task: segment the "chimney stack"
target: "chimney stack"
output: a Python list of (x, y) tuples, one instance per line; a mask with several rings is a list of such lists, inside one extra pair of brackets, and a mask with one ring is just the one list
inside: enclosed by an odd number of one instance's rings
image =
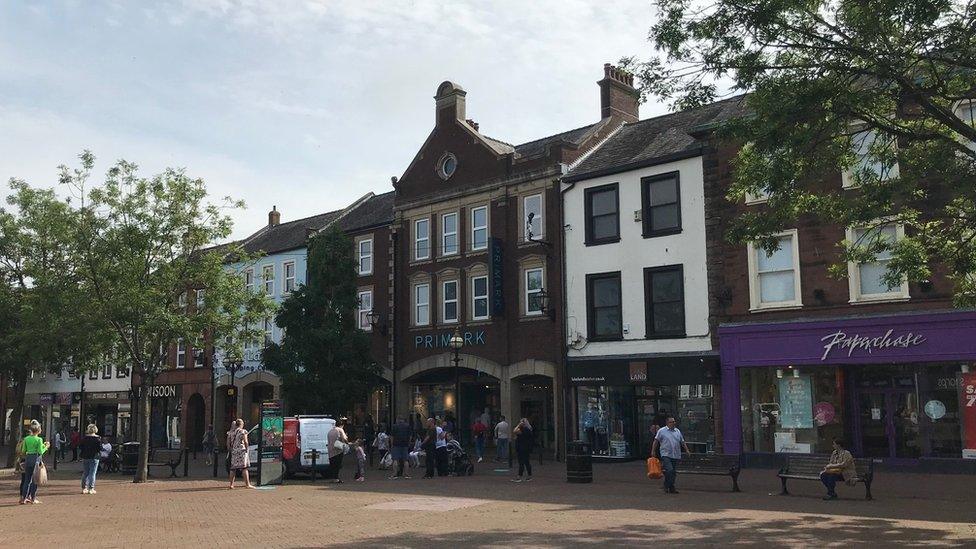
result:
[(435, 96), (436, 114), (436, 125), (439, 126), (465, 120), (465, 100), (466, 92), (459, 86), (450, 81), (446, 81), (439, 85)]
[(633, 85), (633, 74), (607, 63), (604, 66), (604, 78), (599, 81), (601, 102), (601, 118), (615, 117), (625, 122), (637, 122), (639, 118), (639, 94)]
[(277, 211), (276, 206), (273, 206), (273, 210), (269, 212), (268, 217), (268, 225), (273, 227), (279, 225), (281, 216), (279, 211)]
[(480, 130), (479, 129), (479, 124), (475, 121), (472, 119), (466, 119), (466, 122), (476, 131)]

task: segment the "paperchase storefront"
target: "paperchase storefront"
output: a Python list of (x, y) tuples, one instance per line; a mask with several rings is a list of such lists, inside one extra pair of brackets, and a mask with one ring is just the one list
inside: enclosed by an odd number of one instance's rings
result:
[(854, 455), (928, 471), (976, 471), (976, 311), (924, 313), (777, 323), (729, 325), (719, 327), (722, 370), (723, 432), (726, 453), (745, 453), (756, 460), (784, 453), (830, 453), (833, 438), (844, 438)]

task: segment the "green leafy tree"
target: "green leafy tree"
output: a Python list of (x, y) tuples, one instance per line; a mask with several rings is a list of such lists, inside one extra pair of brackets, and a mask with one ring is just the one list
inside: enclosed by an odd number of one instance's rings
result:
[[(148, 179), (140, 176), (136, 165), (122, 160), (111, 167), (100, 185), (89, 185), (95, 158), (87, 151), (80, 156), (81, 164), (76, 170), (61, 167), (61, 182), (71, 190), (78, 203), (73, 209), (73, 241), (66, 251), (99, 318), (109, 325), (115, 342), (144, 388), (151, 387), (166, 365), (167, 351), (181, 338), (196, 348), (203, 348), (208, 339), (229, 352), (238, 352), (238, 339), (226, 337), (254, 325), (270, 311), (270, 301), (245, 289), (239, 277), (225, 269), (225, 260), (241, 251), (234, 245), (212, 247), (212, 243), (228, 238), (233, 225), (224, 210), (243, 206), (227, 198), (220, 204), (209, 203), (204, 181), (187, 176), (182, 170), (169, 169)], [(135, 482), (146, 481), (149, 445), (150, 398), (139, 399), (139, 430), (140, 452)], [(190, 315), (184, 305), (189, 288), (205, 289), (204, 306)]]
[[(669, 100), (679, 109), (714, 101), (723, 89), (747, 93), (748, 115), (719, 128), (722, 137), (743, 144), (735, 163), (735, 183), (728, 191), (728, 199), (741, 202), (746, 194), (769, 194), (767, 206), (741, 216), (732, 225), (730, 237), (737, 242), (755, 240), (768, 250), (776, 248), (773, 233), (793, 226), (804, 216), (867, 230), (855, 242), (844, 241), (834, 272), (840, 275), (847, 260), (868, 261), (885, 251), (893, 255), (885, 281), (893, 287), (905, 278), (920, 282), (930, 277), (934, 260), (944, 265), (955, 284), (959, 304), (976, 304), (976, 128), (972, 109), (976, 91), (976, 5), (971, 1), (941, 0), (896, 1), (822, 0), (722, 0), (706, 3), (683, 0), (657, 0), (659, 18), (649, 33), (657, 55), (643, 60), (628, 57), (621, 62), (635, 72), (645, 97), (656, 96)], [(887, 223), (899, 223), (906, 227), (906, 237), (896, 243), (877, 229)], [(848, 171), (849, 191), (823, 184), (839, 177), (842, 170)]]
[(357, 327), (357, 310), (358, 305), (356, 263), (353, 253), (353, 243), (338, 227), (332, 227), (312, 238), (308, 245), (307, 283), (299, 287), (281, 306), (275, 320), (284, 332), (281, 344), (269, 344), (262, 353), (265, 367), (281, 376), (283, 393), (293, 413), (344, 413), (364, 399), (378, 370), (370, 355), (369, 336)]

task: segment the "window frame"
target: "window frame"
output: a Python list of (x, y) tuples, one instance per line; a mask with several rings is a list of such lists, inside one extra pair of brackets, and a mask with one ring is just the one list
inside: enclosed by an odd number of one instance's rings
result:
[[(460, 306), (460, 286), (457, 279), (445, 280), (441, 282), (441, 322), (447, 324), (456, 324), (460, 322), (461, 315)], [(455, 307), (454, 318), (450, 320), (447, 316), (447, 305), (452, 302)], [(453, 300), (447, 299), (447, 293), (446, 289), (449, 284), (453, 284), (455, 296)]]
[[(440, 220), (441, 235), (440, 242), (440, 256), (451, 256), (460, 254), (459, 221), (459, 215), (456, 211), (442, 214)], [(446, 219), (453, 216), (454, 220), (454, 229), (451, 233), (446, 230), (447, 226)], [(449, 250), (447, 242), (448, 236), (453, 236), (455, 241), (452, 252)]]
[(204, 308), (205, 302), (205, 290), (201, 288), (195, 289), (195, 294), (196, 312), (198, 312)]
[[(470, 249), (473, 251), (478, 251), (487, 250), (489, 239), (489, 230), (488, 205), (472, 207), (469, 211), (471, 232)], [(484, 226), (475, 226), (475, 212), (480, 210), (484, 210)], [(484, 230), (485, 234), (484, 245), (479, 247), (476, 243), (477, 241), (475, 235), (478, 230)]]
[(258, 349), (266, 347), (270, 344), (274, 342), (274, 322), (272, 318), (268, 317), (263, 320), (263, 328), (264, 336), (263, 345)]
[(243, 281), (246, 288), (254, 294), (255, 272), (253, 267), (244, 270), (244, 279)]
[[(860, 157), (855, 165), (842, 170), (842, 187), (844, 190), (861, 188), (854, 178), (854, 172), (861, 170), (856, 166), (861, 162)], [(852, 141), (857, 134), (870, 132), (875, 134), (875, 142), (878, 138), (879, 130), (876, 128), (870, 128), (863, 124), (855, 124), (850, 127), (853, 132), (851, 137)], [(894, 164), (889, 168), (885, 177), (881, 179), (882, 182), (900, 176), (899, 165), (896, 157)], [(892, 139), (892, 146), (897, 152), (898, 148), (897, 139)], [(852, 152), (858, 157), (857, 149), (860, 147), (855, 147)]]
[[(644, 268), (645, 330), (645, 339), (670, 339), (685, 338), (687, 334), (687, 323), (686, 298), (683, 273), (683, 264)], [(677, 272), (680, 286), (681, 318), (682, 329), (678, 330), (664, 331), (656, 331), (654, 321), (653, 276), (659, 273), (670, 273)]]
[(772, 302), (764, 304), (761, 299), (761, 289), (760, 274), (758, 270), (757, 252), (763, 251), (752, 242), (747, 242), (747, 258), (749, 277), (750, 311), (774, 310), (779, 309), (798, 308), (803, 306), (802, 297), (800, 262), (800, 252), (798, 232), (796, 228), (774, 234), (775, 237), (780, 238), (788, 236), (792, 238), (793, 248), (792, 264), (794, 277), (794, 299), (790, 301)]
[[(585, 246), (593, 246), (615, 243), (620, 241), (620, 199), (619, 182), (597, 186), (584, 189), (584, 218)], [(593, 231), (592, 196), (596, 194), (613, 190), (615, 195), (616, 219), (616, 235), (611, 237), (606, 237), (598, 239), (593, 237)]]
[[(544, 192), (540, 192), (522, 196), (522, 238), (524, 242), (533, 242), (545, 238), (545, 203)], [(538, 198), (539, 206), (539, 212), (538, 216), (539, 222), (539, 234), (532, 234), (532, 239), (529, 238), (528, 216), (529, 212), (527, 206), (528, 200)]]
[[(414, 249), (413, 260), (418, 261), (429, 260), (431, 256), (430, 235), (430, 218), (414, 219), (414, 230), (413, 239)], [(426, 225), (426, 237), (420, 239), (418, 228), (422, 222)], [(419, 244), (420, 240), (426, 242), (426, 254), (421, 257)]]
[[(910, 299), (910, 292), (908, 280), (903, 277), (902, 283), (888, 292), (877, 294), (861, 294), (861, 275), (860, 268), (863, 264), (857, 262), (849, 261), (848, 266), (849, 296), (849, 303), (854, 304), (899, 301), (904, 301)], [(895, 243), (904, 238), (904, 224), (885, 222), (881, 220), (875, 226), (880, 229), (890, 225), (895, 227)], [(871, 228), (862, 226), (855, 226), (846, 228), (846, 237), (849, 242), (855, 243), (856, 231)]]
[[(430, 282), (420, 282), (413, 284), (412, 292), (413, 296), (413, 314), (414, 326), (427, 326), (431, 325), (430, 305)], [(419, 297), (419, 290), (421, 287), (425, 287), (427, 292), (426, 301), (420, 304)], [(419, 308), (422, 306), (426, 308), (426, 318), (424, 322), (420, 322)]]
[[(357, 268), (359, 276), (365, 276), (373, 274), (373, 250), (374, 252), (373, 238), (364, 238), (358, 241), (357, 242), (357, 252), (358, 264)], [(363, 246), (365, 243), (369, 243), (369, 252), (365, 254), (363, 252)], [(363, 260), (368, 260), (369, 264), (369, 269), (363, 269)]]
[[(262, 289), (266, 296), (274, 296), (276, 272), (274, 263), (269, 265), (263, 265), (261, 273), (262, 273)], [(267, 275), (270, 271), (271, 275), (270, 280)], [(270, 291), (269, 288), (269, 282), (270, 284)]]
[[(373, 289), (360, 289), (357, 293), (357, 327), (361, 330), (368, 332), (372, 332), (372, 326), (369, 321), (368, 316), (373, 310)], [(363, 307), (363, 297), (368, 295), (369, 307)]]
[[(284, 296), (290, 295), (297, 288), (297, 272), (296, 263), (293, 259), (292, 261), (287, 261), (282, 263), (282, 273), (283, 277), (282, 294)], [(289, 267), (291, 268), (292, 272), (289, 278), (288, 271)]]
[[(490, 303), (490, 288), (488, 275), (477, 275), (470, 277), (471, 299), (471, 312), (470, 316), (472, 321), (478, 321), (489, 320), (491, 316)], [(476, 281), (483, 279), (485, 282), (485, 291), (483, 295), (479, 296), (476, 291)], [(477, 316), (477, 301), (483, 298), (485, 305), (485, 315), (481, 316)]]
[[(623, 309), (622, 280), (621, 271), (611, 271), (613, 272), (596, 273), (586, 274), (586, 307), (587, 341), (619, 341), (623, 340)], [(610, 335), (597, 335), (595, 330), (596, 326), (596, 316), (594, 306), (594, 297), (593, 293), (594, 282), (607, 279), (616, 279), (618, 286), (618, 293), (620, 296), (620, 300), (617, 306), (618, 310), (618, 319), (619, 333)]]
[[(523, 293), (524, 297), (523, 304), (523, 312), (524, 316), (539, 316), (544, 314), (543, 310), (531, 311), (529, 305), (531, 301), (531, 295), (540, 293), (545, 288), (545, 267), (543, 266), (525, 268), (523, 277), (524, 285)], [(542, 284), (538, 290), (529, 290), (529, 275), (534, 272), (539, 272)]]
[(102, 379), (112, 379), (113, 375), (113, 367), (111, 363), (103, 364), (102, 371)]
[[(651, 238), (676, 234), (680, 234), (682, 230), (680, 170), (654, 175), (641, 178), (641, 207), (642, 237)], [(652, 183), (674, 179), (676, 200), (673, 204), (677, 207), (677, 226), (665, 229), (652, 230), (652, 207), (650, 203), (650, 187)], [(619, 217), (619, 205), (618, 207), (618, 219)]]
[(186, 365), (187, 346), (184, 338), (177, 338), (176, 364), (176, 368), (181, 369), (185, 369)]

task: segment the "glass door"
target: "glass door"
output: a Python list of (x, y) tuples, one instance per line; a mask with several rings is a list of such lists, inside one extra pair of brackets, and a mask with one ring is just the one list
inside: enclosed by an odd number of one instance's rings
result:
[(657, 428), (656, 416), (657, 414), (657, 406), (655, 398), (640, 398), (636, 399), (637, 413), (638, 447), (635, 453), (639, 457), (649, 457), (651, 447)]
[(861, 449), (864, 457), (891, 457), (888, 426), (888, 413), (884, 391), (866, 391), (860, 393), (858, 415), (861, 437)]
[(891, 441), (894, 457), (903, 458), (919, 458), (921, 453), (919, 441), (919, 411), (916, 393), (907, 391), (890, 391), (887, 396), (890, 412), (891, 424), (890, 428), (891, 434)]
[(916, 458), (920, 457), (917, 399), (914, 392), (897, 389), (862, 391), (859, 396), (859, 430), (861, 434), (861, 449), (865, 457)]

